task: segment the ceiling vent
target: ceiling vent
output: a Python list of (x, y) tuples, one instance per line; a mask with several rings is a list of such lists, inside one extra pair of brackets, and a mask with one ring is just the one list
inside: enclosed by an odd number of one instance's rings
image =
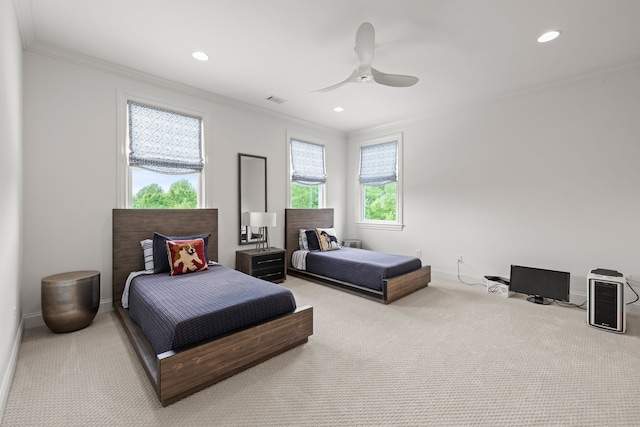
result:
[(279, 98), (275, 96), (270, 96), (266, 98), (267, 101), (273, 102), (277, 104), (281, 104), (287, 101), (285, 99)]

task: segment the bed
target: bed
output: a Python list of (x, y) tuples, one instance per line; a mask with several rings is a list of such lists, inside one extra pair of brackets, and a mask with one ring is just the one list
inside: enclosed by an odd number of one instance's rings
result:
[[(426, 287), (431, 280), (431, 266), (422, 266), (418, 258), (418, 263), (413, 262), (412, 267), (405, 267), (403, 271), (399, 273), (391, 268), (387, 277), (382, 280), (371, 280), (367, 283), (355, 283), (357, 280), (343, 280), (297, 268), (292, 260), (294, 253), (300, 249), (300, 229), (333, 228), (334, 224), (334, 212), (332, 208), (322, 209), (285, 209), (285, 245), (288, 274), (305, 278), (314, 282), (334, 287), (387, 304), (397, 300), (419, 289)], [(387, 255), (379, 252), (347, 248), (342, 248), (336, 251), (320, 252), (338, 260), (347, 257), (353, 258), (354, 268), (363, 271), (368, 270), (356, 264), (363, 257), (384, 257), (384, 262), (391, 262)], [(408, 259), (413, 257), (402, 257)]]
[[(218, 260), (218, 209), (151, 209), (147, 210), (127, 209), (113, 209), (113, 307), (155, 390), (161, 405), (166, 406), (277, 355), (305, 343), (313, 332), (313, 308), (309, 306), (299, 307), (288, 313), (261, 322), (223, 333), (211, 339), (207, 339), (158, 353), (139, 325), (133, 321), (128, 310), (122, 306), (122, 297), (127, 279), (131, 272), (145, 270), (145, 265), (140, 242), (157, 232), (169, 235), (191, 235), (199, 233), (211, 233), (208, 242), (208, 259)], [(234, 276), (242, 273), (231, 270), (226, 274)], [(192, 276), (207, 272), (203, 271), (184, 275)], [(152, 278), (157, 275), (138, 276)], [(212, 265), (210, 270), (216, 270), (217, 266)], [(258, 281), (265, 284), (274, 285), (268, 282)], [(249, 275), (246, 280), (254, 280)], [(219, 266), (220, 271), (227, 268)]]

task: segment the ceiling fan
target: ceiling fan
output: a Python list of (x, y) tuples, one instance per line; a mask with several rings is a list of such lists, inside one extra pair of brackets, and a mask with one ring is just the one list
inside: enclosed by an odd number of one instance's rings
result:
[(355, 51), (359, 60), (359, 65), (346, 80), (331, 86), (314, 91), (313, 93), (326, 92), (336, 89), (350, 82), (363, 83), (372, 81), (384, 85), (396, 87), (406, 87), (414, 85), (418, 82), (418, 78), (411, 76), (384, 73), (376, 69), (371, 66), (374, 54), (375, 42), (375, 32), (372, 24), (366, 22), (361, 24), (356, 33)]

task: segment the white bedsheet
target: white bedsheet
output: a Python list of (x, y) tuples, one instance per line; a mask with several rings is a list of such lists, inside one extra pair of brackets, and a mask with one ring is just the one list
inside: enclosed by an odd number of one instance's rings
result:
[(292, 257), (292, 263), (293, 267), (299, 270), (306, 270), (306, 258), (307, 254), (311, 251), (305, 250), (297, 250), (293, 252)]
[(126, 280), (124, 289), (122, 294), (121, 301), (123, 308), (128, 308), (128, 302), (129, 290), (130, 284), (133, 278), (140, 275), (149, 274), (154, 274), (153, 270), (145, 270), (141, 271), (137, 271), (131, 272), (128, 276)]

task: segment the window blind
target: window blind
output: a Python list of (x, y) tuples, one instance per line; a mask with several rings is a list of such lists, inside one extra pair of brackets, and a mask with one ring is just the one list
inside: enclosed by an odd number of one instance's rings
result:
[(383, 143), (361, 147), (361, 159), (359, 181), (361, 184), (372, 185), (381, 185), (397, 181), (397, 141)]
[(292, 181), (304, 185), (318, 185), (326, 182), (326, 177), (324, 161), (324, 146), (316, 144), (304, 142), (296, 140), (291, 140)]
[(134, 102), (128, 100), (129, 140), (129, 165), (165, 174), (186, 174), (202, 172), (204, 165), (202, 153), (202, 118), (195, 117), (158, 108)]

